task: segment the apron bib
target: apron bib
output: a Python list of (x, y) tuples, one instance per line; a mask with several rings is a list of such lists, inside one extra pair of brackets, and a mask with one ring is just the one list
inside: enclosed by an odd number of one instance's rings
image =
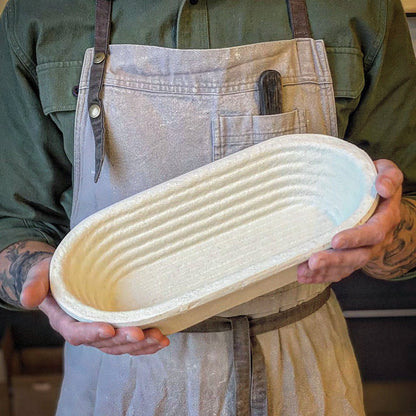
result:
[[(86, 51), (79, 87), (74, 140), (74, 190), (71, 226), (108, 205), (268, 138), (291, 133), (318, 133), (337, 136), (335, 103), (331, 77), (323, 41), (315, 41), (309, 37), (220, 49), (175, 49), (138, 45), (99, 45)], [(77, 413), (85, 416), (122, 415), (153, 416), (185, 415), (196, 416), (267, 415), (264, 406), (252, 402), (251, 409), (236, 405), (236, 377), (233, 362), (232, 335), (228, 332), (180, 333), (170, 336), (171, 346), (153, 355), (136, 357), (107, 355), (91, 347), (65, 345), (65, 375), (57, 415), (71, 415), (73, 398), (77, 396)], [(360, 378), (342, 314), (333, 295), (329, 301), (315, 313), (284, 328), (258, 335), (257, 340), (264, 354), (267, 371), (268, 415), (364, 415)], [(258, 317), (289, 309), (318, 295), (327, 285), (300, 285), (296, 283), (225, 312), (224, 316), (246, 315)], [(271, 69), (281, 73), (283, 88), (283, 108), (281, 114), (259, 115), (259, 94), (257, 82), (262, 71)], [(296, 18), (295, 2), (290, 2), (291, 22), (304, 22), (294, 28), (295, 35), (304, 35), (305, 19)], [(96, 38), (108, 36), (109, 25), (96, 26)], [(102, 76), (92, 77), (95, 64), (103, 69)], [(97, 1), (106, 8), (111, 1)], [(102, 10), (97, 7), (97, 22)], [(185, 13), (185, 2), (180, 13)]]
[[(95, 143), (89, 115), (88, 98), (89, 76), (94, 57), (94, 49), (89, 49), (86, 53), (79, 88), (75, 133), (74, 176), (74, 199), (71, 220), (72, 227), (87, 216), (115, 202), (254, 144), (275, 136), (293, 133), (316, 133), (337, 135), (336, 115), (332, 83), (323, 42), (310, 39), (296, 39), (285, 41), (270, 42), (225, 49), (205, 50), (174, 49), (137, 45), (110, 45), (106, 65), (102, 98), (102, 111), (106, 128), (105, 155), (98, 182), (94, 184), (95, 166)], [(259, 116), (259, 97), (257, 82), (261, 72), (268, 69), (275, 69), (281, 74), (283, 86), (283, 113)]]

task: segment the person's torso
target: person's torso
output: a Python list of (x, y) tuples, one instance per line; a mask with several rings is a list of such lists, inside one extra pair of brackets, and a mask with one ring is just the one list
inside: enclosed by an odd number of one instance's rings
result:
[[(140, 1), (115, 2), (113, 10), (111, 43), (116, 44), (141, 44), (175, 48), (180, 38), (182, 48), (221, 48), (253, 43), (290, 39), (291, 33), (285, 1), (240, 1), (236, 8), (235, 1), (227, 0), (219, 2), (201, 1), (189, 8), (186, 20), (177, 20), (182, 1), (172, 2), (158, 0), (151, 3)], [(69, 165), (73, 163), (73, 128), (77, 98), (73, 88), (78, 86), (84, 50), (93, 45), (94, 16), (94, 2), (79, 2), (75, 5), (65, 2), (53, 3), (53, 9), (59, 14), (60, 20), (50, 13), (49, 2), (45, 0), (40, 4), (33, 5), (16, 2), (16, 13), (28, 18), (29, 24), (43, 22), (36, 27), (36, 68), (41, 99), (44, 112), (53, 119), (63, 134), (64, 146)], [(332, 74), (337, 108), (339, 136), (344, 136), (349, 117), (358, 104), (364, 83), (364, 70), (363, 57), (376, 38), (379, 28), (379, 21), (372, 16), (382, 19), (382, 12), (377, 13), (378, 2), (369, 1), (366, 8), (361, 2), (346, 3), (341, 1), (333, 2), (319, 1), (309, 5), (308, 10), (314, 39), (324, 39)], [(70, 214), (71, 192), (69, 188), (65, 202), (66, 212)], [(21, 40), (23, 49), (34, 42), (34, 38), (25, 38)], [(359, 23), (352, 25), (344, 24), (345, 20)], [(321, 22), (325, 16), (325, 26)]]

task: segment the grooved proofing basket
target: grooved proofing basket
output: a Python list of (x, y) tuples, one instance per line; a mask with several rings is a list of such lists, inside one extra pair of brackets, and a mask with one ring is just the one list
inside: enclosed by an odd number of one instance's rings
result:
[(377, 200), (374, 186), (376, 170), (368, 155), (353, 145), (335, 138), (321, 135), (299, 134), (273, 138), (164, 183), (115, 204), (85, 219), (68, 234), (56, 250), (52, 260), (50, 274), (52, 292), (59, 305), (72, 316), (81, 321), (106, 321), (116, 326), (137, 325), (143, 327), (158, 327), (166, 334), (174, 333), (216, 314), (296, 280), (293, 267), (305, 260), (314, 252), (329, 247), (331, 239), (337, 232), (364, 222), (374, 210)]

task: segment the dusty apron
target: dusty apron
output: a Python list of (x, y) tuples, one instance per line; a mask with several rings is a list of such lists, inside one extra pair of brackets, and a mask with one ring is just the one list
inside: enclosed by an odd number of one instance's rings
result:
[[(172, 49), (137, 45), (107, 45), (112, 1), (97, 0), (95, 50), (87, 49), (80, 81), (75, 130), (74, 191), (72, 226), (99, 209), (178, 175), (266, 139), (283, 134), (309, 132), (337, 135), (336, 116), (332, 83), (323, 42), (311, 39), (306, 9), (303, 1), (288, 1), (294, 39), (213, 50)], [(221, 314), (231, 319), (217, 318), (216, 328), (210, 321), (202, 332), (180, 333), (170, 336), (171, 345), (153, 356), (110, 356), (90, 347), (65, 345), (65, 375), (57, 414), (72, 416), (76, 405), (76, 413), (83, 416), (156, 415), (161, 416), (302, 415), (363, 415), (361, 381), (342, 314), (333, 295), (328, 299), (326, 285), (300, 285), (295, 283)], [(259, 115), (258, 77), (266, 69), (279, 70), (283, 81), (283, 111), (279, 114)], [(186, 18), (190, 2), (184, 2), (177, 19)]]

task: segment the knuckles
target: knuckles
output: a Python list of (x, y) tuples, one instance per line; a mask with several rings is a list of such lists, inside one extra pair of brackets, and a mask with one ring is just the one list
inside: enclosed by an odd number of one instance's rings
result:
[(351, 271), (352, 272), (359, 269), (364, 267), (371, 261), (372, 257), (372, 255), (368, 254), (364, 256), (363, 256), (358, 263), (356, 269)]
[(374, 234), (374, 240), (375, 244), (380, 244), (384, 242), (386, 240), (387, 234), (385, 231), (378, 229), (380, 230), (375, 231)]
[(83, 344), (83, 342), (77, 337), (72, 334), (66, 334), (68, 335), (63, 335), (64, 338), (70, 345), (75, 346), (79, 346)]

